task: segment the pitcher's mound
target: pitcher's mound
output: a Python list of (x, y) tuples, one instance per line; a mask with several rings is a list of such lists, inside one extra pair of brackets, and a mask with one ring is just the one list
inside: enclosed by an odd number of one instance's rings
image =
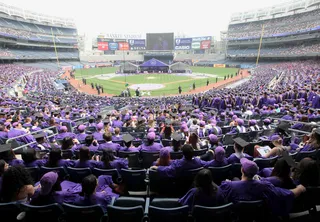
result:
[(157, 90), (165, 87), (165, 85), (161, 84), (132, 84), (134, 85), (130, 85), (129, 88), (136, 90), (139, 86), (140, 90)]

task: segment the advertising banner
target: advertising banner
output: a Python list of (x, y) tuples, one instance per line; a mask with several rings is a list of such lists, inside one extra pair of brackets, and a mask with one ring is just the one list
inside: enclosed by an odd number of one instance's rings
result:
[(130, 48), (130, 50), (145, 50), (146, 48), (146, 43), (145, 39), (129, 39), (128, 41)]
[(209, 49), (211, 46), (211, 41), (209, 40), (204, 40), (206, 41), (201, 41), (201, 49)]
[(191, 49), (192, 39), (193, 38), (176, 38), (175, 41), (175, 45), (174, 49), (177, 50), (189, 50)]
[(173, 50), (174, 33), (147, 33), (147, 49), (150, 50)]
[(214, 64), (214, 67), (217, 68), (225, 68), (227, 66), (224, 64)]
[(98, 42), (98, 50), (100, 50), (104, 51), (109, 50), (108, 43), (109, 42)]
[(118, 43), (119, 47), (119, 51), (120, 50), (126, 51), (129, 50), (129, 43), (125, 42), (120, 42)]
[(211, 42), (211, 36), (206, 36), (204, 37), (196, 37), (192, 38), (193, 43), (194, 42), (209, 41), (210, 40)]
[(118, 50), (118, 43), (116, 42), (109, 42), (109, 50), (113, 51)]
[(200, 49), (200, 47), (201, 43), (199, 42), (192, 42), (192, 49)]

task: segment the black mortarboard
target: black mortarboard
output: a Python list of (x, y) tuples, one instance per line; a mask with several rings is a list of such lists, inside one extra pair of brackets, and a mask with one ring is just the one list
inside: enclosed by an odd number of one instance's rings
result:
[(104, 120), (103, 121), (104, 125), (106, 125), (110, 123), (111, 122), (107, 119), (106, 119)]
[(44, 138), (45, 136), (45, 134), (44, 133), (41, 133), (33, 135), (34, 138), (37, 139)]
[(239, 137), (235, 138), (232, 140), (237, 144), (243, 148), (249, 145), (250, 144), (241, 138)]
[(11, 144), (9, 143), (10, 144), (6, 144), (0, 145), (0, 154), (2, 152), (6, 152), (11, 150)]
[(296, 110), (292, 109), (290, 109), (289, 112), (294, 114), (295, 112), (296, 114)]
[(171, 137), (173, 140), (178, 141), (182, 140), (182, 135), (180, 133), (174, 132), (176, 133), (173, 133)]
[(124, 136), (123, 134), (123, 141), (126, 143), (130, 142), (134, 140), (134, 137), (133, 136), (129, 134), (125, 134)]

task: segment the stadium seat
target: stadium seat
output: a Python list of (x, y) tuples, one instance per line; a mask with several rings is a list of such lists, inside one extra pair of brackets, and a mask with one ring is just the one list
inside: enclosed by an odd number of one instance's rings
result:
[(233, 138), (234, 138), (238, 135), (234, 134), (226, 134), (223, 138), (223, 145), (229, 145), (234, 144)]
[(120, 173), (123, 181), (126, 186), (127, 190), (134, 194), (133, 192), (139, 192), (146, 191), (146, 185), (145, 181), (146, 175), (146, 170), (135, 170), (121, 169), (121, 171)]
[(171, 140), (167, 139), (162, 139), (161, 142), (164, 148), (165, 147), (171, 146), (172, 142)]
[(60, 179), (64, 180), (67, 176), (68, 176), (66, 171), (64, 167), (47, 167), (41, 166), (40, 169), (40, 177), (41, 177), (46, 173), (53, 171), (58, 173)]
[(63, 208), (65, 212), (64, 217), (64, 219), (68, 222), (85, 222), (89, 221), (96, 222), (108, 222), (108, 217), (106, 213), (105, 215), (102, 208), (100, 205), (84, 206), (78, 206), (72, 205), (65, 203), (62, 204)]
[(63, 159), (72, 159), (74, 155), (73, 154), (72, 150), (61, 150), (61, 155)]
[(232, 144), (233, 145), (229, 145), (225, 146), (225, 156), (228, 157), (234, 153), (235, 152), (234, 149), (234, 145)]
[(66, 168), (68, 175), (69, 173), (69, 180), (73, 182), (80, 183), (82, 182), (83, 178), (84, 178), (89, 175), (91, 174), (91, 172), (90, 168), (76, 168), (68, 167)]
[(274, 166), (278, 158), (278, 156), (274, 156), (276, 157), (272, 157), (263, 159), (258, 158), (260, 159), (254, 159), (254, 161), (258, 166), (260, 170), (264, 168), (269, 168)]
[(118, 171), (115, 169), (102, 169), (94, 168), (92, 171), (92, 172), (97, 178), (101, 175), (107, 175), (112, 176), (112, 178), (114, 182), (118, 182), (119, 176)]
[(159, 152), (151, 152), (143, 151), (141, 152), (142, 164), (142, 168), (149, 168), (153, 165), (153, 161), (154, 163), (159, 157)]
[(183, 156), (182, 152), (180, 151), (176, 152), (170, 152), (170, 158), (173, 160), (177, 159), (181, 159)]
[(249, 133), (239, 133), (237, 136), (241, 138), (247, 142), (248, 142), (252, 141), (250, 140), (250, 136)]
[(236, 164), (232, 164), (232, 176), (233, 178), (236, 177), (240, 179), (242, 175), (241, 169), (242, 167), (241, 163), (234, 163)]
[(121, 197), (116, 200), (113, 199), (113, 204), (112, 202), (109, 206), (108, 204), (107, 210), (109, 219), (109, 222), (117, 222), (121, 221), (126, 222), (147, 221), (142, 219), (144, 219), (146, 214), (145, 209), (149, 208), (146, 202), (143, 198), (135, 198)]
[(312, 150), (314, 151), (302, 151), (298, 152), (295, 158), (296, 163), (297, 162), (299, 162), (303, 159), (307, 157), (309, 157), (315, 159), (316, 159), (317, 150)]
[(8, 221), (13, 222), (18, 221), (17, 218), (17, 217), (21, 211), (20, 207), (20, 203), (16, 202), (11, 202), (9, 203), (0, 203), (0, 215), (2, 215), (4, 217), (5, 214), (5, 221)]
[(227, 180), (225, 179), (230, 179), (232, 175), (232, 165), (230, 164), (225, 166), (219, 167), (211, 167), (207, 168), (211, 171), (213, 179), (213, 180), (216, 184), (220, 185), (222, 181)]
[(118, 153), (118, 157), (121, 158), (127, 158), (129, 163), (128, 162), (128, 167), (132, 169), (136, 169), (140, 168), (140, 164), (139, 157), (140, 153), (138, 152), (119, 151)]
[(165, 178), (159, 176), (157, 170), (155, 170), (149, 169), (148, 172), (149, 173), (148, 175), (150, 187), (150, 193), (153, 194), (155, 193), (157, 196), (166, 197), (170, 197), (175, 196), (175, 191), (176, 187), (175, 180), (172, 178), (165, 177)]
[(200, 156), (205, 154), (208, 150), (209, 149), (202, 149), (198, 150), (194, 150), (193, 152), (194, 156)]
[(39, 173), (40, 171), (38, 167), (26, 167), (25, 169), (28, 171), (34, 182), (34, 183), (38, 182), (40, 178), (39, 177)]
[(229, 126), (223, 126), (221, 127), (222, 133), (222, 134), (226, 134), (230, 132), (231, 131), (231, 127)]
[(193, 209), (192, 215), (195, 220), (195, 221), (208, 222), (216, 221), (231, 222), (232, 220), (231, 214), (233, 206), (233, 203), (229, 203), (227, 204), (222, 206), (214, 207), (207, 207), (203, 206), (195, 205)]
[(150, 220), (151, 221), (156, 222), (160, 222), (164, 221), (169, 222), (183, 222), (188, 221), (188, 214), (189, 210), (188, 206), (181, 206), (178, 201), (178, 199), (169, 199), (163, 198), (165, 199), (154, 199), (150, 204), (148, 211), (148, 216)]
[(236, 221), (243, 222), (247, 222), (264, 221), (268, 221), (266, 218), (266, 212), (265, 212), (267, 208), (262, 200), (257, 200), (259, 201), (240, 201), (236, 204), (234, 205), (233, 209), (234, 213), (235, 211)]
[(38, 206), (31, 205), (22, 203), (21, 206), (21, 210), (22, 210), (26, 213), (25, 216), (24, 221), (29, 222), (34, 222), (32, 221), (39, 222), (37, 221), (42, 222), (45, 217), (45, 221), (52, 222), (57, 222), (62, 215), (63, 213), (63, 209), (60, 205), (56, 203), (48, 205)]

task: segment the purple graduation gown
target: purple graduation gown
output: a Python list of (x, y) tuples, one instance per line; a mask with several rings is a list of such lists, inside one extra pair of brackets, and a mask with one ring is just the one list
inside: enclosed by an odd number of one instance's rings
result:
[(236, 203), (240, 201), (246, 201), (265, 200), (268, 205), (272, 211), (276, 215), (287, 215), (290, 211), (292, 207), (294, 199), (294, 195), (291, 191), (273, 186), (270, 182), (265, 181), (253, 180), (248, 181), (223, 181), (220, 187), (224, 195), (228, 202)]
[(105, 166), (104, 162), (100, 161), (101, 162), (97, 162), (97, 168), (104, 169), (110, 169), (110, 167), (114, 169), (117, 169), (119, 172), (122, 168), (127, 169), (128, 169), (128, 159), (120, 158), (116, 158), (116, 159), (110, 162), (109, 161), (110, 166)]
[(97, 192), (89, 196), (82, 196), (78, 195), (75, 200), (73, 204), (80, 206), (89, 206), (93, 205), (100, 204), (106, 213), (107, 207), (111, 202), (112, 198), (112, 196), (105, 192)]
[[(240, 159), (237, 157), (235, 153), (231, 154), (227, 159), (227, 160), (229, 164), (240, 163)], [(245, 153), (243, 153), (244, 156), (243, 157), (248, 159), (250, 160), (254, 160), (252, 159), (254, 158), (249, 155)]]
[(91, 160), (83, 161), (77, 160), (76, 162), (75, 160), (74, 168), (86, 168), (88, 167), (92, 169), (97, 167), (98, 163), (97, 161)]
[(157, 152), (161, 150), (160, 149), (164, 148), (163, 147), (160, 143), (153, 143), (152, 145), (148, 146), (144, 144), (141, 145), (141, 147), (140, 145), (138, 149), (141, 151), (153, 152)]
[(120, 150), (121, 146), (119, 144), (110, 142), (108, 142), (106, 143), (100, 144), (98, 148), (99, 151), (101, 151), (105, 149), (109, 148), (116, 152), (118, 152)]
[(179, 203), (181, 203), (181, 205), (188, 205), (191, 211), (194, 205), (199, 205), (209, 207), (219, 206), (225, 204), (225, 200), (223, 194), (219, 187), (215, 195), (211, 196), (209, 196), (205, 193), (197, 188), (191, 188), (187, 193), (187, 194), (180, 199), (179, 198)]
[(175, 177), (175, 176), (180, 174), (187, 170), (199, 168), (204, 166), (207, 162), (200, 160), (202, 159), (197, 158), (193, 158), (193, 159), (189, 161), (184, 158), (172, 161), (171, 165), (167, 166), (159, 166), (157, 170), (160, 177)]
[(23, 162), (23, 165), (26, 167), (39, 167), (44, 166), (47, 162), (47, 160), (45, 159), (39, 159), (32, 162), (28, 163)]

